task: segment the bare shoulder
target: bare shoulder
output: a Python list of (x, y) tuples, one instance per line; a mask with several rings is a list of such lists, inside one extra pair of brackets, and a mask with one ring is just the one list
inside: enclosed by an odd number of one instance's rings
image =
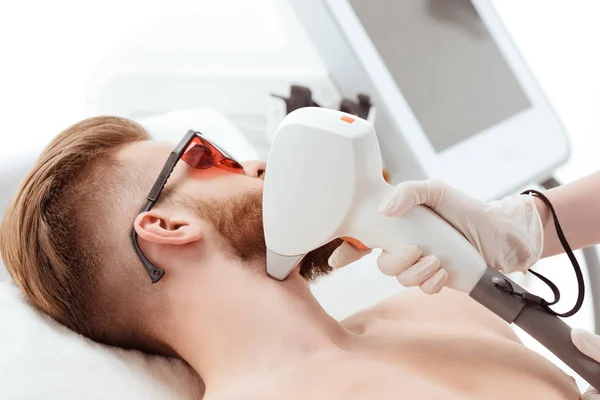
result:
[(445, 288), (440, 293), (433, 295), (426, 294), (417, 289), (406, 289), (384, 300), (373, 306), (360, 311), (343, 320), (342, 324), (348, 329), (358, 334), (362, 334), (371, 324), (384, 322), (391, 323), (421, 323), (429, 325), (434, 324), (440, 327), (449, 325), (454, 326), (461, 325), (468, 329), (491, 330), (513, 340), (518, 340), (513, 332), (505, 322), (464, 293)]
[[(387, 298), (372, 306), (359, 311), (342, 321), (345, 324), (351, 324), (368, 319), (387, 319), (391, 320), (408, 318), (413, 319), (432, 309), (436, 310), (453, 308), (457, 308), (457, 303), (465, 303), (465, 300), (460, 293), (450, 290), (443, 289), (439, 294), (433, 295), (428, 295), (415, 288), (411, 288), (402, 291)], [(451, 300), (450, 304), (447, 300)]]

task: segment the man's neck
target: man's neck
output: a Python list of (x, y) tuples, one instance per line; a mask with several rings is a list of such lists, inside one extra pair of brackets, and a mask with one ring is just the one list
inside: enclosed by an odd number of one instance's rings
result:
[(234, 380), (238, 382), (244, 379), (272, 373), (279, 369), (293, 366), (311, 359), (335, 354), (350, 345), (353, 335), (326, 313), (311, 293), (306, 282), (297, 274), (292, 274), (287, 280), (280, 282), (268, 278), (246, 267), (242, 268), (235, 268), (241, 276), (231, 280), (227, 287), (222, 287), (223, 296), (209, 304), (203, 303), (181, 316), (184, 320), (180, 334), (183, 345), (179, 351), (181, 356), (198, 372), (205, 382), (209, 390), (226, 387)]

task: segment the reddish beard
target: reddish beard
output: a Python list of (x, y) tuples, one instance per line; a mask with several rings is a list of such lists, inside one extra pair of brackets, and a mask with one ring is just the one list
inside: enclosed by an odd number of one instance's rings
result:
[[(210, 203), (206, 202), (195, 203), (191, 205), (200, 217), (211, 222), (219, 234), (225, 239), (234, 255), (244, 262), (259, 261), (266, 264), (266, 245), (264, 237), (262, 214), (262, 191), (253, 191), (243, 195), (214, 201)], [(308, 253), (301, 262), (300, 269), (300, 275), (310, 282), (321, 276), (331, 273), (331, 269), (328, 264), (328, 260), (333, 251), (342, 243), (341, 239), (337, 239)]]

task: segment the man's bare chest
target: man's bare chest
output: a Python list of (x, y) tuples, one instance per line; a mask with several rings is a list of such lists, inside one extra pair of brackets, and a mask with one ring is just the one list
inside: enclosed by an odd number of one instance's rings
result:
[[(306, 364), (287, 375), (278, 376), (266, 384), (259, 398), (267, 400), (284, 399), (288, 400), (323, 399), (449, 399), (504, 399), (507, 389), (518, 398), (573, 399), (579, 398), (577, 389), (564, 373), (520, 344), (489, 331), (441, 325), (409, 324), (390, 321), (371, 321), (363, 333), (368, 343), (361, 351), (336, 358)], [(499, 390), (497, 383), (500, 375), (504, 377), (503, 390)]]
[(376, 356), (341, 359), (325, 362), (297, 371), (293, 376), (289, 376), (278, 382), (270, 382), (273, 384), (265, 395), (264, 399), (304, 400), (309, 399), (342, 399), (346, 400), (363, 399), (376, 399), (387, 400), (408, 398), (431, 399), (438, 399), (442, 398), (450, 400), (459, 399), (450, 391), (425, 379), (417, 372), (393, 363), (392, 359)]

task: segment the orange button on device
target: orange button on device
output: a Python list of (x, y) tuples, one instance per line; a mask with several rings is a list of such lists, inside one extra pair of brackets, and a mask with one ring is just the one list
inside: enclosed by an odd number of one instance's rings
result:
[(340, 119), (345, 122), (352, 124), (352, 123), (356, 120), (348, 116), (345, 115), (340, 118)]

